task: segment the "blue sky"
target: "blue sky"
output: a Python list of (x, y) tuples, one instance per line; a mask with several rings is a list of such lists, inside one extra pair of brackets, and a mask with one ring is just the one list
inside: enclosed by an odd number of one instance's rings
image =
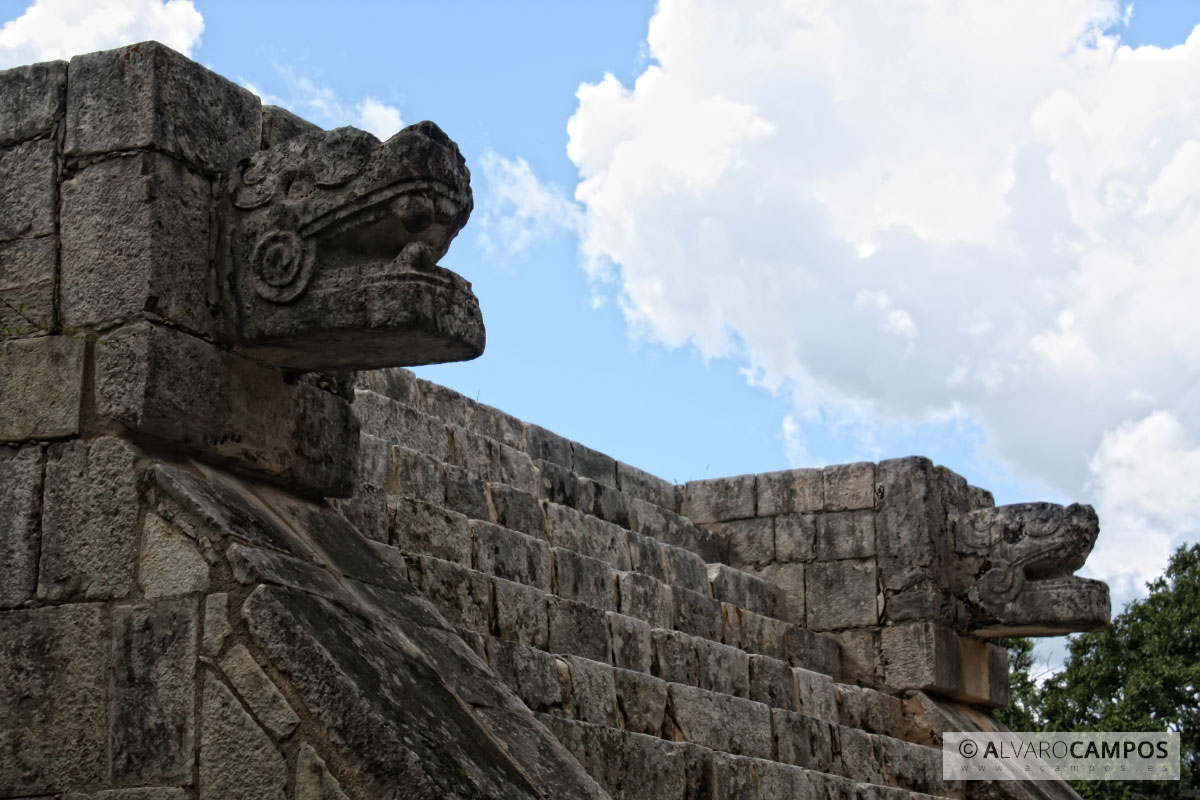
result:
[(0, 0), (0, 67), (155, 38), (325, 127), (354, 123), (386, 137), (390, 125), (433, 119), (459, 143), (473, 172), (477, 211), (443, 263), (473, 281), (488, 329), (488, 350), (477, 361), (419, 369), (421, 374), (674, 481), (912, 454), (925, 454), (995, 492), (1000, 503), (1044, 499), (1096, 503), (1105, 531), (1087, 569), (1112, 583), (1118, 603), (1135, 595), (1175, 546), (1200, 535), (1200, 365), (1194, 355), (1200, 278), (1195, 266), (1200, 194), (1200, 2), (1075, 0), (876, 6), (759, 3), (541, 2), (338, 3), (123, 0)]

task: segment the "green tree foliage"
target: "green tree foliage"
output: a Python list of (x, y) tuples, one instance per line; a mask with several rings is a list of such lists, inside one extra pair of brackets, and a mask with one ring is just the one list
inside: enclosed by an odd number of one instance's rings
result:
[(1014, 703), (997, 716), (1014, 730), (1101, 731), (1174, 731), (1180, 733), (1182, 780), (1177, 782), (1072, 782), (1082, 797), (1109, 800), (1142, 797), (1177, 798), (1200, 796), (1200, 692), (1200, 543), (1178, 549), (1164, 574), (1148, 584), (1148, 597), (1130, 603), (1108, 629), (1073, 637), (1064, 669), (1038, 687), (1029, 672), (1033, 664), (1029, 640), (1008, 640)]

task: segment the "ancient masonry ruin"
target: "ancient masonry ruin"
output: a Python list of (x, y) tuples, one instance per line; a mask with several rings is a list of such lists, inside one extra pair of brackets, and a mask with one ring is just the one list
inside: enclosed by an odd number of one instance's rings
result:
[(0, 72), (0, 387), (0, 798), (46, 797), (101, 800), (411, 798), (635, 798), (647, 800), (1072, 796), (1066, 785), (944, 781), (938, 742), (944, 730), (996, 730), (988, 711), (1008, 700), (1006, 656), (995, 637), (1097, 629), (1110, 618), (1107, 586), (1072, 576), (1092, 547), (1099, 525), (1090, 507), (1033, 504), (995, 508), (990, 494), (920, 457), (673, 484), (414, 376), (400, 367), (477, 357), (484, 350), (484, 324), (468, 282), (437, 265), (472, 209), (467, 169), (455, 144), (432, 123), (418, 123), (384, 143), (356, 129), (321, 130), (154, 42)]

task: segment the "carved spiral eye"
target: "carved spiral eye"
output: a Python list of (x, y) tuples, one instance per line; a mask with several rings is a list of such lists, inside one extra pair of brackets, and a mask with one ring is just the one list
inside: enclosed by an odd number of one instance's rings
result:
[(260, 237), (254, 247), (251, 258), (252, 273), (256, 291), (263, 298), (274, 303), (288, 303), (296, 299), (305, 291), (311, 277), (314, 259), (312, 249), (293, 231), (278, 231)]

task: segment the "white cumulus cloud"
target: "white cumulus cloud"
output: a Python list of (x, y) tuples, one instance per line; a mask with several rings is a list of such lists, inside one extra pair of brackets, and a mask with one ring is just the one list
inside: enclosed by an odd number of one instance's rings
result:
[(489, 149), (485, 151), (480, 160), (487, 187), (479, 220), (479, 242), (488, 252), (514, 256), (524, 253), (532, 246), (562, 231), (578, 231), (582, 211), (556, 186), (541, 181), (523, 158), (508, 159)]
[(39, 0), (34, 0), (18, 18), (6, 22), (0, 30), (0, 68), (56, 59), (68, 59), (72, 56), (148, 40), (157, 40), (189, 56), (198, 43), (204, 27), (203, 19), (190, 0)]
[[(1200, 31), (1172, 49), (1123, 47), (1117, 34), (1124, 10), (1108, 0), (950, 0), (873, 4), (804, 0), (733, 4), (709, 0), (662, 0), (648, 28), (650, 64), (630, 87), (610, 76), (580, 87), (567, 152), (578, 168), (582, 264), (616, 296), (634, 330), (671, 346), (696, 346), (705, 357), (732, 356), (747, 362), (757, 384), (794, 391), (797, 411), (782, 426), (793, 459), (810, 461), (806, 428), (846, 418), (863, 427), (919, 424), (966, 415), (986, 434), (990, 454), (1027, 479), (1100, 506), (1104, 530), (1091, 569), (1126, 586), (1158, 573), (1171, 547), (1196, 530), (1152, 512), (1165, 489), (1134, 503), (1114, 475), (1153, 474), (1200, 442), (1200, 313), (1200, 268)], [(1155, 446), (1134, 460), (1129, 449), (1142, 440)]]
[(239, 78), (240, 84), (260, 97), (264, 103), (284, 107), (324, 128), (330, 128), (350, 125), (371, 133), (381, 140), (387, 140), (405, 125), (399, 109), (370, 96), (365, 96), (356, 103), (348, 103), (342, 100), (335, 90), (323, 84), (316, 78), (285, 64), (275, 63), (275, 75), (283, 85), (279, 94), (268, 90), (258, 83), (245, 78)]

